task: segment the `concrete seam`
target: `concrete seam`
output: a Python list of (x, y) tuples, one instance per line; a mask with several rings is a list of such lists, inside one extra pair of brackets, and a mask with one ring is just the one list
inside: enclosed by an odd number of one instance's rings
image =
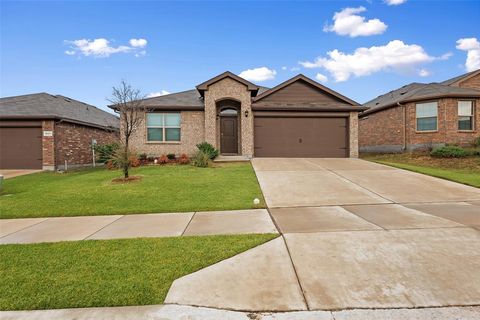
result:
[(286, 240), (283, 234), (281, 234), (281, 236), (284, 242), (287, 252), (288, 255), (290, 259), (294, 273), (303, 296), (307, 310), (311, 310), (306, 296), (297, 271), (292, 257)]
[(27, 229), (40, 224), (50, 219), (51, 218), (46, 218), (42, 220), (33, 224), (20, 229), (13, 232), (7, 234), (1, 237), (0, 238), (1, 239), (2, 239), (11, 235), (15, 234), (19, 232)]
[(185, 228), (180, 236), (184, 236), (184, 235), (190, 224), (197, 212), (196, 211), (194, 212), (193, 213), (190, 219)]
[(342, 206), (339, 206), (342, 208), (346, 211), (363, 220), (380, 228), (386, 231), (388, 231), (389, 230), (385, 228), (380, 225), (377, 224), (359, 215), (354, 212), (353, 212)]
[(91, 234), (84, 238), (82, 239), (85, 240), (86, 240), (95, 234), (99, 232), (105, 228), (109, 226), (120, 219), (124, 217), (125, 217), (125, 215), (121, 215), (120, 217), (107, 224), (99, 229), (95, 231)]

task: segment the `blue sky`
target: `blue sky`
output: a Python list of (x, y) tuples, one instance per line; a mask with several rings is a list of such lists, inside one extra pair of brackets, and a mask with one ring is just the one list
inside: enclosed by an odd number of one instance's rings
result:
[(367, 1), (311, 1), (307, 2), (237, 1), (194, 2), (126, 1), (56, 1), (52, 2), (32, 1), (1, 1), (1, 57), (1, 97), (45, 91), (54, 94), (60, 94), (105, 108), (112, 87), (124, 79), (146, 94), (165, 91), (172, 92), (186, 90), (226, 70), (239, 74), (250, 69), (247, 75), (255, 83), (265, 86), (273, 86), (299, 73), (321, 81), (327, 86), (359, 102), (365, 102), (385, 92), (411, 82), (432, 82), (444, 80), (478, 67), (480, 60), (480, 1), (420, 1), (408, 0), (398, 5), (388, 5), (387, 0)]

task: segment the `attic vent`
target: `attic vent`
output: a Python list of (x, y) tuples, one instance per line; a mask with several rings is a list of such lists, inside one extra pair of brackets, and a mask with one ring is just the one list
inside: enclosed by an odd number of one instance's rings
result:
[(69, 98), (64, 98), (65, 101), (70, 102), (71, 102), (71, 99)]
[(407, 93), (407, 91), (403, 91), (405, 92), (401, 92), (400, 95), (403, 95)]
[(375, 105), (378, 105), (379, 103), (380, 102), (376, 102)]

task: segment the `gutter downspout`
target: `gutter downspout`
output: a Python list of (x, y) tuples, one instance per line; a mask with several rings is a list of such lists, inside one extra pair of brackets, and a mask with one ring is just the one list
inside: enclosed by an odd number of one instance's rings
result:
[(403, 130), (403, 142), (402, 151), (405, 152), (406, 150), (406, 144), (407, 146), (406, 139), (406, 132), (407, 128), (406, 119), (407, 119), (406, 112), (406, 105), (402, 104), (399, 102), (397, 102), (397, 106), (403, 107), (403, 125), (404, 123)]

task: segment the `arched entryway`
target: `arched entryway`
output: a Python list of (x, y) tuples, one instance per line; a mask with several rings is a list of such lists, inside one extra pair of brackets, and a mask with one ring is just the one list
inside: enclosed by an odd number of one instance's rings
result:
[(224, 155), (238, 155), (240, 147), (239, 139), (240, 133), (240, 124), (239, 120), (240, 108), (240, 102), (235, 100), (227, 99), (226, 100), (217, 101), (217, 108), (219, 123), (219, 133), (220, 149), (220, 153)]

